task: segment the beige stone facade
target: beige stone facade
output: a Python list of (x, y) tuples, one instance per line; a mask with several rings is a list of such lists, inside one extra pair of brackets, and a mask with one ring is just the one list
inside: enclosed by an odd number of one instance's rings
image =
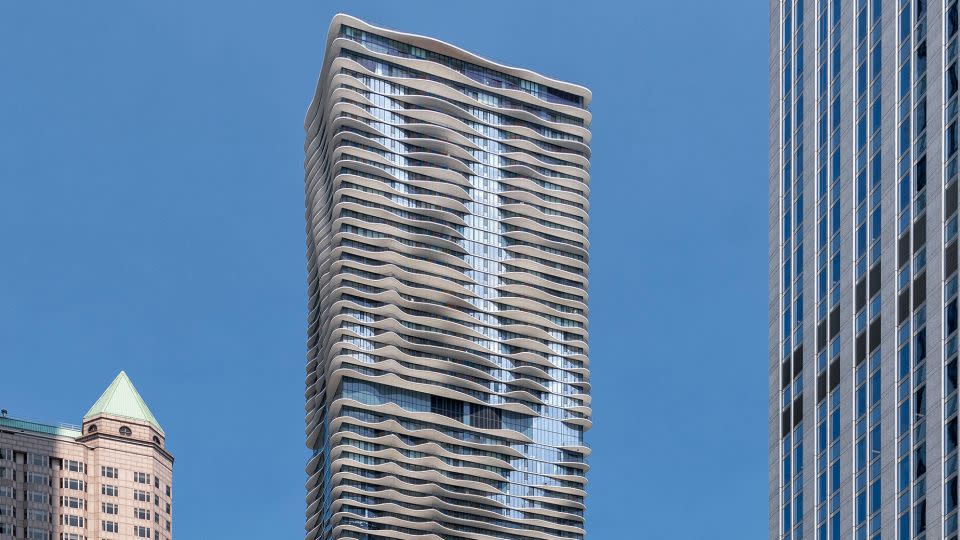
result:
[[(82, 426), (55, 426), (0, 416), (0, 539), (21, 538), (36, 540), (120, 540), (135, 539), (170, 540), (172, 536), (172, 469), (174, 458), (165, 448), (165, 435), (132, 386), (121, 388), (130, 381), (121, 373), (125, 382), (118, 378), (83, 420)], [(137, 407), (130, 408), (131, 395), (142, 405), (147, 414), (139, 414)], [(113, 389), (113, 403), (97, 408)]]

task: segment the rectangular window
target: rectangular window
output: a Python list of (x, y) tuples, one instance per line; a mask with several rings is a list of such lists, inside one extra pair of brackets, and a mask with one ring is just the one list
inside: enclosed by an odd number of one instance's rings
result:
[(118, 514), (118, 506), (113, 503), (102, 503), (102, 512), (106, 514), (114, 515)]
[(150, 530), (148, 527), (138, 526), (134, 526), (134, 536), (141, 538), (150, 538), (151, 536)]
[(0, 505), (0, 517), (13, 517), (13, 507), (10, 505)]
[(60, 523), (65, 526), (80, 527), (84, 527), (84, 518), (80, 516), (74, 515), (65, 514), (61, 514), (60, 519)]
[(26, 515), (28, 520), (44, 522), (49, 522), (49, 512), (39, 509), (34, 509), (32, 508), (27, 510)]
[(138, 490), (134, 490), (134, 494), (133, 496), (134, 500), (144, 502), (151, 502), (151, 497), (149, 492)]
[(138, 508), (134, 508), (134, 517), (138, 519), (146, 520), (150, 520), (150, 512), (148, 509)]
[(3, 460), (8, 461), (13, 460), (13, 454), (12, 450), (4, 448), (0, 448), (0, 460)]
[(76, 479), (70, 478), (61, 478), (61, 488), (79, 491), (86, 491), (86, 485), (84, 481)]
[(51, 540), (50, 532), (44, 529), (29, 527), (28, 526), (26, 538), (30, 540)]
[(61, 469), (72, 472), (85, 473), (86, 471), (85, 464), (81, 462), (77, 461), (69, 460), (63, 460)]
[(30, 502), (42, 504), (49, 504), (50, 499), (50, 495), (48, 493), (40, 492), (28, 491), (27, 496), (27, 500)]
[(0, 497), (11, 498), (15, 498), (15, 492), (13, 486), (0, 486)]
[(101, 469), (101, 476), (108, 478), (118, 478), (119, 474), (118, 473), (118, 469), (114, 467), (110, 467), (102, 466)]
[(116, 486), (108, 485), (103, 484), (102, 487), (102, 495), (111, 496), (115, 496), (113, 497), (119, 496), (119, 491)]
[(49, 467), (49, 457), (44, 455), (31, 453), (28, 456), (27, 464), (31, 465)]
[(150, 475), (146, 473), (140, 472), (134, 472), (134, 481), (138, 483), (145, 484), (150, 484)]
[(101, 521), (103, 532), (118, 533), (119, 531), (119, 527), (117, 522), (107, 521)]
[(85, 501), (79, 498), (62, 496), (60, 499), (60, 503), (61, 507), (70, 508), (81, 509), (85, 509)]
[(40, 473), (30, 472), (26, 474), (26, 481), (30, 484), (41, 485), (45, 485), (49, 486), (50, 482), (50, 478), (49, 475)]
[(13, 525), (5, 523), (0, 523), (0, 535), (5, 535), (14, 536), (14, 530)]
[(86, 540), (82, 535), (75, 533), (61, 533), (60, 540)]

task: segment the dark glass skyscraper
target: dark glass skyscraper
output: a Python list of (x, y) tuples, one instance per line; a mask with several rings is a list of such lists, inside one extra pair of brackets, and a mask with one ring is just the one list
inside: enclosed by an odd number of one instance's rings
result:
[(309, 307), (306, 394), (306, 443), (314, 453), (308, 463), (306, 539), (519, 539), (582, 538), (587, 448), (583, 437), (591, 416), (587, 330), (588, 216), (590, 137), (589, 90), (525, 70), (500, 65), (437, 40), (379, 28), (340, 14), (332, 22), (317, 92), (306, 116), (305, 173)]
[(957, 328), (958, 28), (958, 0), (771, 0), (770, 143), (770, 538), (833, 540), (873, 540), (956, 539), (958, 532)]

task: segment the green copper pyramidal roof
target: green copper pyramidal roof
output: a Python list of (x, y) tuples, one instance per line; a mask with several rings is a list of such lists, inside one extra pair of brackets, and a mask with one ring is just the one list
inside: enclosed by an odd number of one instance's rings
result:
[(148, 423), (162, 435), (163, 430), (125, 372), (121, 371), (83, 418), (85, 421), (92, 417), (103, 414), (117, 416)]

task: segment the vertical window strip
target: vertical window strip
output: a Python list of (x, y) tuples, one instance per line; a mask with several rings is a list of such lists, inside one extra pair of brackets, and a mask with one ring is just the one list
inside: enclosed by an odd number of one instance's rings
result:
[(838, 317), (828, 314), (839, 308), (840, 248), (840, 188), (841, 164), (839, 131), (840, 119), (839, 76), (841, 71), (840, 28), (840, 0), (819, 0), (817, 6), (817, 201), (816, 248), (817, 258), (816, 296), (817, 314), (816, 441), (817, 496), (816, 501), (816, 536), (818, 540), (839, 540), (841, 534), (839, 492), (841, 481), (839, 455), (840, 413), (839, 375), (840, 339), (837, 326)]
[(855, 215), (853, 222), (854, 318), (853, 384), (852, 438), (855, 450), (851, 477), (852, 483), (855, 538), (879, 540), (882, 491), (880, 482), (881, 430), (880, 424), (881, 370), (880, 338), (882, 331), (880, 316), (882, 307), (880, 291), (881, 167), (880, 145), (881, 44), (882, 5), (880, 1), (857, 0), (854, 27), (855, 69), (853, 109), (855, 113), (853, 121), (855, 157), (853, 168), (852, 198)]
[(792, 59), (793, 43), (793, 0), (785, 0), (780, 3), (781, 11), (781, 29), (780, 80), (781, 98), (780, 117), (781, 133), (780, 146), (781, 180), (780, 184), (781, 260), (780, 272), (781, 338), (781, 398), (780, 402), (781, 430), (780, 532), (781, 538), (790, 538), (793, 524), (792, 487), (794, 464), (791, 432), (793, 426), (792, 401), (794, 387), (791, 380), (793, 371), (791, 363), (793, 319), (792, 314), (792, 237), (795, 230), (791, 210), (793, 206), (792, 144), (793, 138), (792, 118), (793, 100), (793, 65)]
[(924, 539), (928, 526), (928, 518), (925, 482), (928, 447), (926, 437), (928, 399), (926, 382), (927, 330), (926, 325), (926, 250), (925, 239), (927, 178), (926, 131), (926, 78), (927, 62), (926, 1), (914, 0), (912, 17), (907, 11), (901, 15), (901, 20), (908, 28), (901, 28), (901, 35), (909, 35), (911, 39), (902, 44), (901, 58), (909, 59), (910, 73), (910, 95), (904, 98), (904, 105), (909, 104), (910, 118), (903, 135), (912, 141), (907, 150), (899, 158), (905, 161), (899, 166), (909, 176), (912, 196), (911, 238), (912, 250), (909, 260), (911, 277), (916, 285), (911, 285), (913, 348), (912, 435), (913, 464), (911, 474), (913, 505), (911, 512), (911, 533), (915, 539)]
[(958, 327), (956, 262), (957, 256), (957, 213), (956, 206), (958, 174), (957, 155), (958, 136), (957, 130), (958, 84), (957, 54), (959, 17), (957, 0), (946, 0), (943, 21), (943, 64), (944, 74), (942, 111), (944, 124), (942, 164), (944, 162), (942, 190), (943, 214), (943, 258), (945, 262), (943, 294), (944, 302), (943, 334), (944, 338), (943, 413), (944, 420), (942, 453), (944, 482), (943, 507), (944, 522), (943, 529), (944, 538), (956, 540), (958, 536), (958, 462), (957, 373)]
[(783, 76), (781, 167), (783, 181), (781, 186), (782, 254), (781, 304), (783, 309), (781, 360), (782, 469), (781, 497), (781, 537), (790, 540), (798, 540), (803, 538), (803, 413), (803, 236), (803, 0), (787, 0), (781, 4), (783, 44), (781, 62)]
[(898, 240), (897, 244), (898, 278), (897, 355), (897, 428), (896, 432), (897, 476), (897, 510), (896, 527), (898, 540), (911, 540), (911, 492), (914, 458), (912, 451), (912, 376), (915, 363), (915, 350), (913, 346), (912, 320), (909, 307), (912, 303), (912, 293), (910, 257), (911, 252), (910, 239), (911, 231), (912, 216), (911, 199), (912, 189), (909, 166), (904, 167), (903, 163), (909, 164), (911, 152), (911, 58), (902, 51), (910, 51), (911, 43), (910, 2), (899, 6), (898, 17), (897, 112), (897, 162), (901, 164), (897, 169), (898, 203)]

